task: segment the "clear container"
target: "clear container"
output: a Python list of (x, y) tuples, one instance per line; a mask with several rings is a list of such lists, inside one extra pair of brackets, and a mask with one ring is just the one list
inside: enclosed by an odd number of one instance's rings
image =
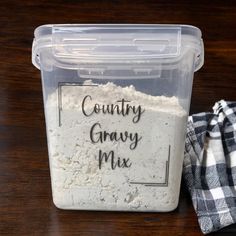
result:
[(138, 211), (172, 211), (178, 206), (187, 118), (189, 110), (193, 77), (193, 73), (203, 65), (204, 50), (200, 30), (192, 26), (182, 25), (81, 25), (43, 25), (36, 29), (32, 52), (32, 60), (34, 65), (41, 70), (44, 100), (53, 200), (56, 206), (63, 209)]

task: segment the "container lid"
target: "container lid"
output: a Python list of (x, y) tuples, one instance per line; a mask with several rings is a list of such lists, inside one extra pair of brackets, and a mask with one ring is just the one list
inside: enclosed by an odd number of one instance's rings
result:
[(181, 56), (186, 48), (194, 50), (195, 60), (195, 71), (199, 69), (203, 64), (204, 58), (204, 52), (201, 31), (194, 26), (186, 25), (130, 24), (72, 24), (58, 25), (43, 25), (37, 28), (34, 33), (34, 37), (32, 52), (32, 63), (38, 68), (40, 68), (40, 53), (44, 50), (49, 50), (55, 60), (65, 64), (71, 65), (81, 63), (99, 63), (134, 64), (151, 63), (160, 60), (172, 59)]

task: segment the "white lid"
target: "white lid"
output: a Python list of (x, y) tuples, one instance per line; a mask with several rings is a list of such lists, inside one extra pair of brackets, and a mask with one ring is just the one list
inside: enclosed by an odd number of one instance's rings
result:
[(86, 63), (93, 64), (98, 63), (107, 64), (111, 63), (120, 64), (134, 64), (153, 63), (157, 60), (161, 60), (172, 59), (181, 56), (185, 48), (190, 48), (194, 50), (195, 58), (195, 71), (199, 69), (203, 64), (204, 58), (204, 52), (200, 29), (193, 26), (184, 25), (132, 24), (98, 24), (94, 25), (86, 24), (67, 24), (65, 25), (44, 25), (37, 28), (34, 33), (35, 36), (32, 51), (32, 63), (38, 68), (40, 68), (40, 52), (43, 50), (50, 50), (54, 59), (65, 65), (70, 64), (69, 68), (78, 63)]

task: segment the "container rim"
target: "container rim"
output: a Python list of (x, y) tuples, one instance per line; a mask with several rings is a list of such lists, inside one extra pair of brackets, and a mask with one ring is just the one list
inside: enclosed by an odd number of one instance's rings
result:
[[(112, 61), (116, 62), (120, 60), (127, 59), (128, 61), (143, 60), (151, 60), (163, 58), (171, 58), (180, 56), (182, 46), (187, 43), (189, 47), (196, 51), (195, 62), (195, 72), (203, 65), (204, 55), (202, 36), (201, 30), (195, 26), (182, 24), (46, 24), (37, 27), (34, 32), (34, 38), (32, 50), (32, 63), (40, 70), (40, 52), (45, 49), (51, 49), (54, 56), (58, 58), (78, 58), (79, 62), (88, 59), (96, 63), (96, 59), (98, 58), (108, 62)], [(114, 42), (117, 46), (115, 47), (131, 45), (138, 48), (133, 55), (129, 53), (117, 53), (103, 55), (91, 53), (95, 46), (113, 46)], [(100, 37), (101, 33), (106, 34), (108, 33), (117, 32), (121, 35), (131, 35), (129, 39), (122, 40), (118, 41), (111, 38), (107, 41), (107, 34), (101, 41)], [(146, 36), (145, 41), (140, 36), (141, 33)], [(84, 46), (86, 42), (87, 50), (85, 53)], [(162, 45), (166, 49), (160, 49)], [(93, 36), (88, 39), (88, 35)], [(151, 36), (150, 40), (147, 38)]]
[(138, 28), (142, 29), (153, 28), (158, 28), (177, 27), (181, 27), (182, 31), (182, 35), (183, 34), (194, 36), (200, 39), (202, 36), (201, 30), (197, 27), (192, 25), (182, 24), (105, 24), (102, 23), (98, 24), (44, 24), (39, 26), (34, 30), (34, 34), (35, 38), (42, 37), (42, 36), (51, 35), (53, 27), (70, 27), (77, 28), (75, 27), (92, 28), (105, 28), (109, 29), (116, 28), (131, 28), (129, 29)]

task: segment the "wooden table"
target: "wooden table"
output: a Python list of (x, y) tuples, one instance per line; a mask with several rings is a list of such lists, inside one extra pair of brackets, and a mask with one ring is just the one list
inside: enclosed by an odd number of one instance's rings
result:
[[(216, 101), (221, 99), (230, 100), (236, 100), (236, 5), (233, 1), (173, 1), (131, 1), (86, 1), (64, 0), (50, 1), (2, 0), (0, 7), (0, 20), (1, 24), (0, 33), (0, 170), (0, 235), (86, 235), (90, 236), (97, 235), (105, 236), (118, 235), (185, 235), (192, 236), (201, 234), (189, 195), (182, 185), (179, 207), (172, 213), (135, 213), (70, 211), (58, 210), (52, 203), (46, 141), (40, 73), (31, 63), (31, 48), (34, 29), (39, 25), (49, 23), (178, 23), (195, 25), (202, 30), (205, 46), (205, 63), (203, 68), (195, 74), (192, 98), (191, 113), (210, 110)], [(236, 225), (232, 225), (214, 235), (236, 235)]]

